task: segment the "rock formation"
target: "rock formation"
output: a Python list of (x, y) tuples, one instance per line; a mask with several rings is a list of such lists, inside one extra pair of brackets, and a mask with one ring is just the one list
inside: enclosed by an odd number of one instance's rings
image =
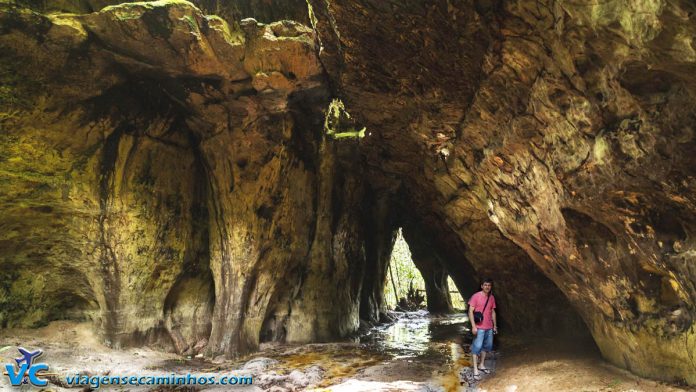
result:
[[(384, 310), (383, 287), (394, 234), (401, 226), (432, 292), (442, 294), (448, 274), (466, 297), (484, 276), (494, 277), (500, 316), (507, 330), (529, 333), (591, 333), (606, 359), (641, 375), (696, 384), (696, 311), (694, 133), (695, 6), (686, 1), (612, 1), (599, 4), (567, 1), (344, 1), (309, 0), (309, 26), (289, 21), (262, 24), (253, 19), (228, 22), (181, 0), (112, 5), (86, 0), (71, 14), (54, 13), (39, 1), (0, 5), (0, 321), (2, 327), (35, 326), (57, 319), (92, 319), (105, 340), (113, 345), (166, 344), (181, 352), (203, 351), (230, 356), (256, 348), (261, 341), (309, 342), (338, 339), (356, 331), (361, 319), (375, 322)], [(253, 0), (222, 9), (219, 2), (200, 2), (205, 11), (265, 18), (305, 16), (305, 3), (277, 2), (272, 12)], [(449, 310), (445, 295), (432, 295), (431, 310)], [(329, 110), (339, 97), (349, 113)], [(344, 116), (335, 121), (326, 120), (326, 112)]]
[(108, 343), (118, 346), (170, 340), (182, 353), (209, 338), (209, 353), (233, 355), (256, 347), (261, 339), (308, 341), (334, 339), (354, 331), (358, 325), (359, 292), (366, 258), (361, 242), (363, 182), (358, 170), (340, 170), (341, 160), (350, 168), (354, 149), (346, 145), (341, 155), (322, 131), (328, 94), (315, 52), (313, 30), (290, 21), (262, 25), (248, 18), (235, 30), (219, 17), (205, 15), (185, 0), (117, 5), (86, 15), (51, 14), (47, 16), (11, 6), (2, 12), (3, 83), (2, 154), (2, 326), (35, 326), (60, 317), (92, 318)]
[[(267, 23), (283, 20), (293, 20), (309, 26), (309, 15), (305, 0), (244, 0), (240, 1), (214, 0), (192, 0), (191, 3), (207, 14), (220, 16), (233, 24), (244, 18), (251, 17), (260, 22)], [(3, 2), (10, 3), (42, 13), (57, 12), (82, 14), (96, 12), (108, 6), (138, 2), (138, 0), (12, 0), (4, 0)]]
[(528, 308), (552, 307), (561, 312), (564, 295), (583, 318), (604, 356), (612, 362), (642, 375), (696, 383), (696, 276), (693, 234), (696, 209), (694, 167), (694, 46), (696, 7), (689, 1), (620, 1), (598, 2), (543, 1), (500, 1), (384, 2), (380, 1), (330, 2), (311, 0), (314, 22), (322, 45), (321, 60), (348, 110), (372, 132), (362, 145), (373, 184), (389, 184), (412, 214), (443, 243), (437, 250), (460, 249), (449, 262), (469, 262), (479, 275), (494, 275), (504, 296), (500, 306), (513, 324), (530, 323), (544, 327), (554, 316), (533, 320)]

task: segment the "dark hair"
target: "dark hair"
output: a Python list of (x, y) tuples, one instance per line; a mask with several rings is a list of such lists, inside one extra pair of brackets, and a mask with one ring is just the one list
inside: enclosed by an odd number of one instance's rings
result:
[(482, 283), (483, 284), (488, 283), (493, 284), (493, 279), (491, 278), (485, 278)]

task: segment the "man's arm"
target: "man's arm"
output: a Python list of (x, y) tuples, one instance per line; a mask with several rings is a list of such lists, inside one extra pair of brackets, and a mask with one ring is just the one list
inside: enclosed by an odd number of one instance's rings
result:
[(474, 311), (474, 307), (470, 304), (469, 305), (469, 321), (471, 322), (472, 328), (472, 333), (476, 335), (477, 329), (474, 319), (474, 314), (473, 316)]
[(493, 309), (492, 310), (492, 317), (494, 333), (495, 331), (497, 334), (497, 321), (495, 308)]

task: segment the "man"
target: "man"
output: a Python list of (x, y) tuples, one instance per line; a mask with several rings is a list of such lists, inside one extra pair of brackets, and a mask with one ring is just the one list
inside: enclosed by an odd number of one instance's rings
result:
[[(497, 334), (497, 322), (495, 310), (496, 306), (495, 299), (491, 292), (493, 280), (488, 278), (483, 281), (481, 288), (482, 290), (474, 294), (469, 301), (469, 316), (472, 326), (472, 331), (474, 338), (471, 347), (472, 358), (474, 379), (480, 380), (481, 376), (480, 372), (487, 374), (491, 371), (485, 367), (485, 362), (486, 352), (492, 351), (493, 341), (493, 334)], [(483, 320), (477, 324), (474, 320), (474, 312), (483, 312)], [(477, 360), (480, 354), (480, 361)]]

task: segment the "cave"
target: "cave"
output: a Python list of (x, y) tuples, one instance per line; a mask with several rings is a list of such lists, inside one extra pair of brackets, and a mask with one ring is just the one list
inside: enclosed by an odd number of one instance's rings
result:
[(279, 344), (300, 345), (350, 341), (371, 328), (394, 322), (384, 296), (392, 249), (401, 230), (423, 281), (430, 315), (455, 313), (448, 291), (458, 291), (466, 301), (486, 277), (493, 277), (500, 328), (515, 337), (586, 341), (607, 362), (645, 378), (696, 386), (696, 156), (695, 5), (685, 0), (592, 3), (517, 0), (409, 1), (284, 1), (86, 0), (75, 2), (12, 0), (0, 7), (0, 330), (49, 328), (69, 321), (89, 326), (101, 344), (117, 351), (149, 346), (184, 357), (231, 361)]
[(383, 295), (388, 309), (407, 311), (414, 309), (426, 309), (431, 314), (448, 314), (453, 313), (457, 310), (462, 311), (467, 308), (465, 302), (446, 268), (428, 248), (424, 247), (421, 241), (415, 240), (415, 246), (411, 245), (405, 240), (403, 228), (399, 227), (396, 236), (387, 268), (388, 272)]

